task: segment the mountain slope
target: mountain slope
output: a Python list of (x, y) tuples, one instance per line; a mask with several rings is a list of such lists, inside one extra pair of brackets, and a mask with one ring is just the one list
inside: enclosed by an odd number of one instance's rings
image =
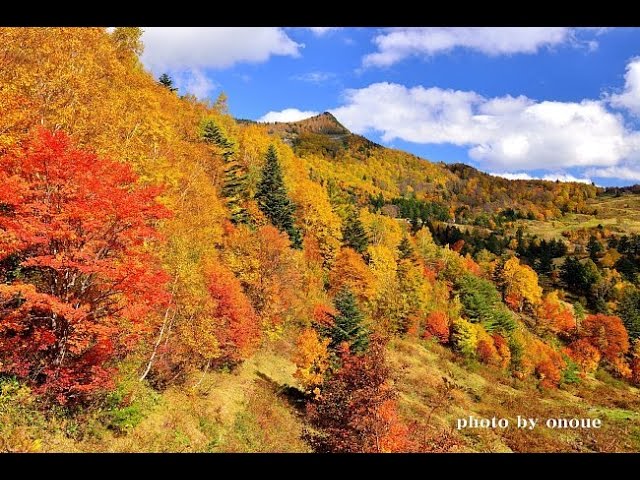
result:
[(399, 150), (387, 148), (348, 131), (332, 114), (326, 112), (314, 117), (291, 123), (270, 123), (265, 126), (267, 133), (277, 135), (292, 146), (297, 155), (306, 159), (322, 173), (323, 178), (333, 178), (341, 181), (344, 188), (350, 188), (362, 194), (382, 195), (388, 200), (406, 194), (414, 194), (419, 198), (446, 204), (452, 216), (471, 224), (479, 215), (496, 214), (505, 209), (514, 209), (538, 219), (556, 218), (566, 212), (591, 213), (586, 201), (595, 197), (598, 191), (593, 185), (532, 180), (510, 180), (485, 174), (468, 165), (436, 163)]
[[(631, 346), (633, 325), (621, 321), (635, 318), (640, 239), (622, 239), (604, 228), (575, 232), (550, 246), (515, 230), (519, 222), (546, 222), (565, 212), (582, 211), (597, 189), (588, 185), (500, 180), (466, 166), (433, 163), (405, 152), (383, 147), (348, 131), (330, 113), (287, 125), (234, 121), (222, 101), (214, 106), (178, 95), (157, 83), (139, 62), (139, 29), (0, 29), (0, 171), (8, 180), (0, 189), (0, 451), (588, 451), (638, 451), (639, 431), (628, 422), (637, 419), (640, 348)], [(168, 301), (143, 305), (145, 298), (129, 298), (128, 312), (151, 312), (143, 318), (116, 317), (105, 331), (121, 348), (106, 360), (94, 354), (95, 338), (81, 328), (85, 312), (100, 325), (100, 295), (81, 305), (69, 305), (67, 293), (83, 284), (101, 287), (72, 261), (87, 243), (108, 240), (109, 229), (87, 239), (73, 203), (78, 188), (61, 171), (56, 189), (40, 181), (46, 171), (31, 176), (14, 164), (57, 159), (33, 140), (41, 129), (57, 132), (75, 148), (133, 166), (132, 183), (159, 187), (157, 199), (172, 215), (149, 225), (149, 237), (140, 238), (137, 246), (161, 265), (168, 279), (163, 287)], [(602, 417), (606, 424), (600, 431), (455, 431), (456, 419), (470, 415), (514, 417), (518, 415)], [(109, 373), (102, 386), (81, 399), (43, 395), (41, 367), (51, 371), (74, 360), (80, 377), (97, 364)], [(25, 232), (15, 214), (21, 201), (10, 187), (18, 184), (23, 192), (45, 192), (43, 204), (78, 228), (71, 232)], [(269, 177), (279, 195), (268, 209), (256, 195), (262, 183), (266, 153), (272, 144), (277, 156)], [(293, 248), (288, 233), (271, 224), (278, 206), (292, 218), (303, 239), (301, 248)], [(37, 368), (16, 368), (15, 341), (29, 351)], [(33, 252), (45, 248), (49, 254), (46, 268), (34, 260)], [(574, 275), (563, 275), (557, 264), (568, 261), (569, 247)], [(139, 326), (126, 342), (116, 342), (132, 324)], [(51, 191), (64, 192), (54, 205), (47, 203)], [(71, 349), (56, 351), (70, 337)]]

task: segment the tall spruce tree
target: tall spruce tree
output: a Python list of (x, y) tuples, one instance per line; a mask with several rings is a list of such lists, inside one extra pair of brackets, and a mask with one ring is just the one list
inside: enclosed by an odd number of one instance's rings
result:
[(295, 206), (292, 201), (288, 197), (276, 151), (274, 146), (270, 145), (266, 155), (266, 161), (262, 171), (262, 177), (258, 185), (255, 197), (260, 209), (272, 223), (275, 226), (280, 230), (286, 232), (289, 236), (293, 247), (299, 249), (302, 245), (302, 241), (301, 234), (294, 224), (294, 218)]
[(176, 92), (178, 89), (174, 86), (173, 81), (170, 76), (166, 73), (163, 73), (159, 78), (158, 83), (159, 83), (172, 92)]
[(640, 339), (640, 292), (635, 289), (628, 289), (625, 293), (619, 304), (618, 311), (625, 327), (631, 339)]
[(217, 146), (222, 150), (222, 156), (225, 162), (223, 184), (221, 193), (225, 197), (227, 205), (231, 215), (231, 219), (235, 224), (244, 223), (249, 223), (250, 219), (248, 214), (242, 204), (245, 199), (247, 190), (246, 185), (247, 176), (239, 162), (235, 160), (234, 153), (234, 144), (226, 138), (219, 126), (214, 121), (208, 121), (204, 126), (202, 136), (204, 140)]
[(415, 262), (416, 258), (415, 252), (413, 248), (407, 235), (405, 234), (402, 239), (398, 246), (399, 260), (410, 260), (411, 262)]
[(329, 336), (331, 340), (330, 346), (336, 349), (341, 342), (348, 342), (351, 352), (359, 354), (363, 353), (368, 349), (369, 343), (369, 330), (363, 325), (364, 316), (358, 307), (355, 297), (349, 289), (345, 288), (340, 291), (335, 297), (334, 304), (339, 314), (334, 317), (334, 323), (329, 332)]
[(365, 230), (359, 218), (357, 209), (353, 208), (349, 213), (345, 220), (342, 230), (344, 244), (352, 248), (363, 256), (366, 252), (369, 242), (369, 240)]

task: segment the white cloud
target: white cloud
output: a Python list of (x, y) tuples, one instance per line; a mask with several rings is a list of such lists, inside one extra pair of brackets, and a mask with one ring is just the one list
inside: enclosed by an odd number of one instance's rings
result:
[(272, 55), (297, 56), (302, 45), (295, 42), (280, 28), (270, 27), (145, 27), (142, 39), (145, 47), (141, 58), (144, 64), (156, 74), (166, 71), (174, 71), (188, 69), (225, 68), (240, 62), (257, 63), (267, 61)]
[(640, 182), (640, 167), (636, 166), (611, 166), (613, 167), (599, 168), (594, 168), (590, 169), (585, 172), (588, 175), (599, 178), (607, 178), (622, 179)]
[(489, 172), (490, 175), (505, 178), (511, 180), (543, 180), (550, 181), (573, 182), (591, 184), (592, 182), (591, 178), (580, 177), (576, 177), (570, 174), (546, 174), (542, 176), (533, 176), (524, 172), (514, 173), (502, 172), (504, 173)]
[(570, 174), (547, 174), (542, 177), (543, 180), (547, 180), (554, 181), (558, 180), (562, 182), (570, 182), (585, 183), (590, 184), (594, 182), (588, 177), (576, 177)]
[(260, 122), (293, 122), (305, 119), (319, 114), (319, 112), (311, 111), (301, 111), (295, 108), (288, 108), (281, 111), (271, 111), (266, 114), (257, 120)]
[(345, 104), (331, 111), (345, 126), (357, 133), (376, 131), (381, 133), (383, 141), (389, 142), (397, 138), (415, 143), (448, 144), (469, 147), (469, 156), (491, 169), (524, 170), (598, 166), (615, 166), (624, 159), (640, 153), (640, 134), (629, 131), (625, 126), (622, 117), (607, 110), (604, 102), (589, 100), (574, 102), (535, 101), (523, 96), (486, 98), (472, 91), (447, 90), (435, 87), (427, 88), (420, 86), (410, 88), (397, 84), (382, 82), (359, 89), (345, 91)]
[(632, 59), (626, 68), (624, 89), (622, 93), (610, 95), (609, 100), (612, 106), (626, 109), (633, 114), (640, 117), (640, 56)]
[[(521, 53), (532, 54), (543, 48), (557, 46), (574, 40), (574, 29), (562, 27), (409, 27), (387, 29), (373, 39), (379, 51), (365, 56), (363, 60), (364, 66), (389, 66), (411, 56), (429, 56), (450, 51), (456, 48), (465, 48), (478, 51), (490, 55), (505, 55)], [(598, 45), (594, 43), (589, 48), (594, 49)]]
[(537, 178), (527, 173), (523, 172), (516, 173), (502, 172), (487, 172), (492, 176), (504, 178), (510, 180), (532, 180)]
[(320, 84), (332, 79), (336, 76), (335, 74), (330, 72), (314, 71), (315, 72), (310, 72), (294, 76), (294, 79), (302, 81), (316, 84)]
[(317, 36), (322, 36), (332, 31), (334, 31), (340, 29), (340, 27), (307, 27), (309, 30)]
[(201, 99), (206, 99), (215, 89), (218, 86), (204, 74), (201, 70), (195, 69), (190, 69), (175, 73), (175, 84), (179, 89), (181, 93), (190, 93)]

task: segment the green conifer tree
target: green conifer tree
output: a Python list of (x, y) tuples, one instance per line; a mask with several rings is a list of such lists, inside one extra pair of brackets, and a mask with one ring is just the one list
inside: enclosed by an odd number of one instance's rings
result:
[(416, 260), (415, 252), (413, 248), (407, 235), (404, 235), (398, 247), (399, 256), (399, 260), (408, 260), (412, 261), (412, 262)]
[(627, 290), (619, 304), (619, 314), (628, 333), (631, 339), (640, 339), (640, 292), (637, 290), (632, 288)]
[(217, 146), (222, 150), (222, 154), (225, 164), (223, 183), (221, 194), (225, 197), (228, 208), (231, 214), (231, 220), (237, 224), (250, 222), (249, 216), (242, 204), (246, 197), (247, 188), (246, 186), (247, 176), (239, 162), (235, 161), (234, 150), (234, 144), (226, 138), (219, 126), (214, 121), (208, 121), (204, 126), (202, 136), (204, 140)]
[(359, 309), (354, 295), (349, 289), (345, 288), (338, 293), (334, 301), (335, 306), (339, 313), (334, 317), (334, 324), (329, 333), (331, 340), (331, 345), (334, 349), (342, 342), (347, 342), (352, 353), (360, 354), (365, 352), (369, 345), (369, 331), (363, 324), (364, 316)]
[(295, 206), (292, 201), (288, 197), (276, 151), (274, 146), (270, 144), (266, 157), (266, 161), (262, 171), (262, 177), (258, 185), (255, 198), (261, 211), (265, 214), (272, 224), (289, 235), (293, 248), (301, 248), (302, 240), (300, 232), (294, 224), (294, 218)]
[(352, 248), (363, 256), (366, 252), (367, 248), (369, 244), (369, 240), (365, 230), (359, 218), (357, 209), (353, 208), (349, 213), (345, 220), (342, 230), (344, 245)]
[(159, 78), (158, 82), (172, 92), (176, 92), (178, 89), (174, 86), (173, 81), (170, 76), (166, 73), (163, 73)]

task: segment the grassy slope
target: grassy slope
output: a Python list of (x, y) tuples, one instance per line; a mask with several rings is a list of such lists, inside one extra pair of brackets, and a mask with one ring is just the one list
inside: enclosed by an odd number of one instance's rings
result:
[[(640, 416), (637, 412), (640, 405), (639, 390), (612, 379), (602, 371), (594, 378), (589, 378), (576, 388), (542, 392), (533, 387), (478, 365), (459, 365), (450, 351), (438, 345), (407, 340), (396, 340), (390, 349), (389, 360), (397, 377), (396, 381), (401, 394), (401, 407), (404, 417), (424, 425), (431, 414), (427, 428), (436, 439), (444, 431), (450, 431), (454, 451), (504, 452), (513, 451), (542, 452), (564, 451), (569, 452), (602, 451), (637, 451), (640, 447)], [(465, 418), (469, 416), (507, 418), (513, 424), (517, 415), (543, 419), (554, 417), (573, 418), (601, 418), (604, 426), (599, 430), (582, 431), (576, 430), (562, 431), (539, 427), (529, 432), (510, 427), (506, 430), (466, 430), (459, 432), (455, 430), (456, 418)], [(448, 392), (449, 400), (443, 395), (444, 377), (454, 386)]]
[(544, 222), (538, 221), (521, 220), (517, 222), (524, 226), (530, 234), (535, 234), (545, 239), (560, 238), (563, 232), (583, 228), (590, 228), (602, 225), (624, 233), (640, 233), (640, 195), (626, 193), (619, 197), (608, 195), (599, 196), (589, 201), (588, 206), (598, 209), (596, 215), (567, 214), (556, 220)]
[[(434, 451), (483, 452), (504, 452), (517, 451), (540, 452), (638, 451), (640, 447), (640, 390), (613, 379), (602, 371), (576, 387), (572, 386), (556, 391), (539, 391), (532, 384), (520, 382), (478, 364), (462, 364), (450, 350), (434, 343), (407, 339), (395, 339), (389, 347), (387, 356), (400, 397), (400, 412), (405, 421), (416, 426), (428, 437)], [(64, 452), (98, 451), (121, 452), (304, 452), (309, 449), (301, 439), (303, 420), (295, 401), (287, 393), (287, 387), (297, 385), (293, 375), (295, 368), (288, 358), (291, 343), (279, 341), (258, 353), (233, 372), (217, 372), (191, 378), (186, 387), (171, 388), (161, 394), (154, 394), (143, 387), (138, 391), (139, 399), (132, 402), (141, 413), (138, 423), (119, 432), (106, 428), (100, 411), (74, 421), (55, 419), (46, 421), (28, 407), (18, 415), (14, 409), (12, 419), (23, 418), (23, 423), (3, 432), (21, 450)], [(511, 427), (506, 430), (455, 430), (456, 419), (470, 416), (508, 418), (513, 424), (517, 415), (542, 419), (553, 417), (601, 418), (604, 426), (599, 430), (582, 431), (578, 430), (559, 431), (540, 426), (532, 431), (524, 431)], [(0, 400), (0, 420), (6, 410)]]

